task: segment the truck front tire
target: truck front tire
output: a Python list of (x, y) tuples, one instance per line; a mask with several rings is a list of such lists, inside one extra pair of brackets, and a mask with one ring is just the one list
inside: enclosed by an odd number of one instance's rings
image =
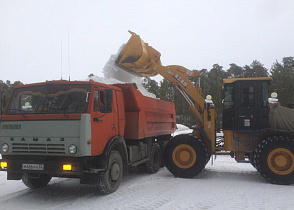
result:
[(122, 159), (120, 153), (114, 150), (110, 153), (108, 161), (108, 167), (106, 171), (100, 173), (99, 176), (98, 184), (99, 190), (102, 194), (109, 194), (116, 191), (118, 188), (121, 182), (123, 173), (123, 164)]
[(52, 177), (50, 175), (44, 174), (33, 175), (27, 174), (23, 174), (22, 176), (22, 180), (24, 184), (28, 187), (32, 189), (35, 189), (43, 187), (47, 185), (50, 181)]

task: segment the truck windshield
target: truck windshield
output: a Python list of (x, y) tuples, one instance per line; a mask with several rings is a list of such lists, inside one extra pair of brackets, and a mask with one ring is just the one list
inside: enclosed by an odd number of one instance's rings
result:
[(87, 101), (88, 94), (90, 91), (90, 85), (72, 84), (45, 84), (47, 85), (32, 86), (15, 89), (12, 94), (10, 102), (6, 111), (6, 114), (14, 115), (23, 114), (35, 114), (46, 113), (50, 114), (67, 113), (82, 113), (87, 111), (88, 102)]

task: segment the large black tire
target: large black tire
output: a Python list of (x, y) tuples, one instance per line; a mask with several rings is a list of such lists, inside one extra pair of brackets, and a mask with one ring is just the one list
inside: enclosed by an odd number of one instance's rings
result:
[(273, 136), (275, 137), (270, 137), (260, 143), (256, 149), (255, 152), (256, 168), (260, 173), (267, 181), (271, 183), (276, 184), (286, 185), (294, 183), (294, 140), (288, 137), (280, 136)]
[(180, 135), (176, 136), (169, 141), (166, 146), (164, 152), (164, 160), (167, 168), (174, 176), (184, 178), (189, 178), (193, 177), (197, 175), (204, 169), (207, 162), (208, 156), (207, 149), (205, 145), (201, 140), (194, 136), (185, 134), (187, 135)]
[(146, 173), (147, 172), (146, 163), (143, 163), (137, 166), (138, 171), (142, 173)]
[(23, 174), (22, 176), (22, 180), (24, 184), (28, 187), (32, 189), (35, 189), (43, 187), (47, 185), (50, 181), (52, 177), (50, 175), (44, 174), (36, 174), (32, 175), (28, 174)]
[(146, 167), (147, 172), (153, 174), (158, 172), (160, 168), (161, 158), (161, 150), (159, 144), (155, 143), (152, 145), (150, 156), (150, 159), (147, 164)]
[(256, 169), (256, 157), (255, 152), (252, 152), (251, 156), (252, 158), (250, 162), (252, 166)]
[(161, 157), (160, 166), (162, 169), (165, 165), (164, 160), (164, 150), (166, 145), (168, 141), (158, 141), (159, 147), (160, 145), (161, 153)]
[[(205, 143), (203, 142), (205, 146), (207, 152), (206, 161), (206, 165), (208, 163), (212, 155), (212, 148), (211, 141)], [(193, 137), (192, 133), (191, 135), (190, 133), (189, 135)]]
[(118, 188), (121, 182), (123, 173), (123, 164), (121, 156), (119, 152), (115, 151), (111, 151), (108, 161), (108, 167), (106, 171), (100, 173), (99, 176), (99, 180), (98, 185), (99, 191), (103, 194), (109, 194), (116, 191)]

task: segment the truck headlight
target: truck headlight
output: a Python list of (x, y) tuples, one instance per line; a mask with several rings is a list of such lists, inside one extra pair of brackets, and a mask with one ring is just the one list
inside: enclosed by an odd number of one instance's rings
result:
[(76, 146), (72, 144), (72, 145), (69, 146), (68, 150), (70, 154), (75, 154), (77, 151), (77, 147)]
[(9, 148), (8, 144), (4, 143), (2, 146), (1, 150), (3, 151), (1, 152), (7, 153), (9, 149)]

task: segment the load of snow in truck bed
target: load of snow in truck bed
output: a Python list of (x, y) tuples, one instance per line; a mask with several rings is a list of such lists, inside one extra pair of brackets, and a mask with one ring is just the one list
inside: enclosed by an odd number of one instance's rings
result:
[(142, 83), (142, 79), (140, 76), (136, 76), (115, 65), (115, 61), (117, 58), (124, 45), (122, 45), (118, 51), (118, 53), (110, 56), (109, 60), (106, 63), (103, 69), (104, 77), (93, 76), (87, 79), (91, 79), (97, 82), (99, 82), (107, 84), (114, 84), (131, 83), (135, 83), (137, 86), (139, 91), (145, 96), (155, 98), (157, 97), (154, 94), (150, 93), (143, 87)]

